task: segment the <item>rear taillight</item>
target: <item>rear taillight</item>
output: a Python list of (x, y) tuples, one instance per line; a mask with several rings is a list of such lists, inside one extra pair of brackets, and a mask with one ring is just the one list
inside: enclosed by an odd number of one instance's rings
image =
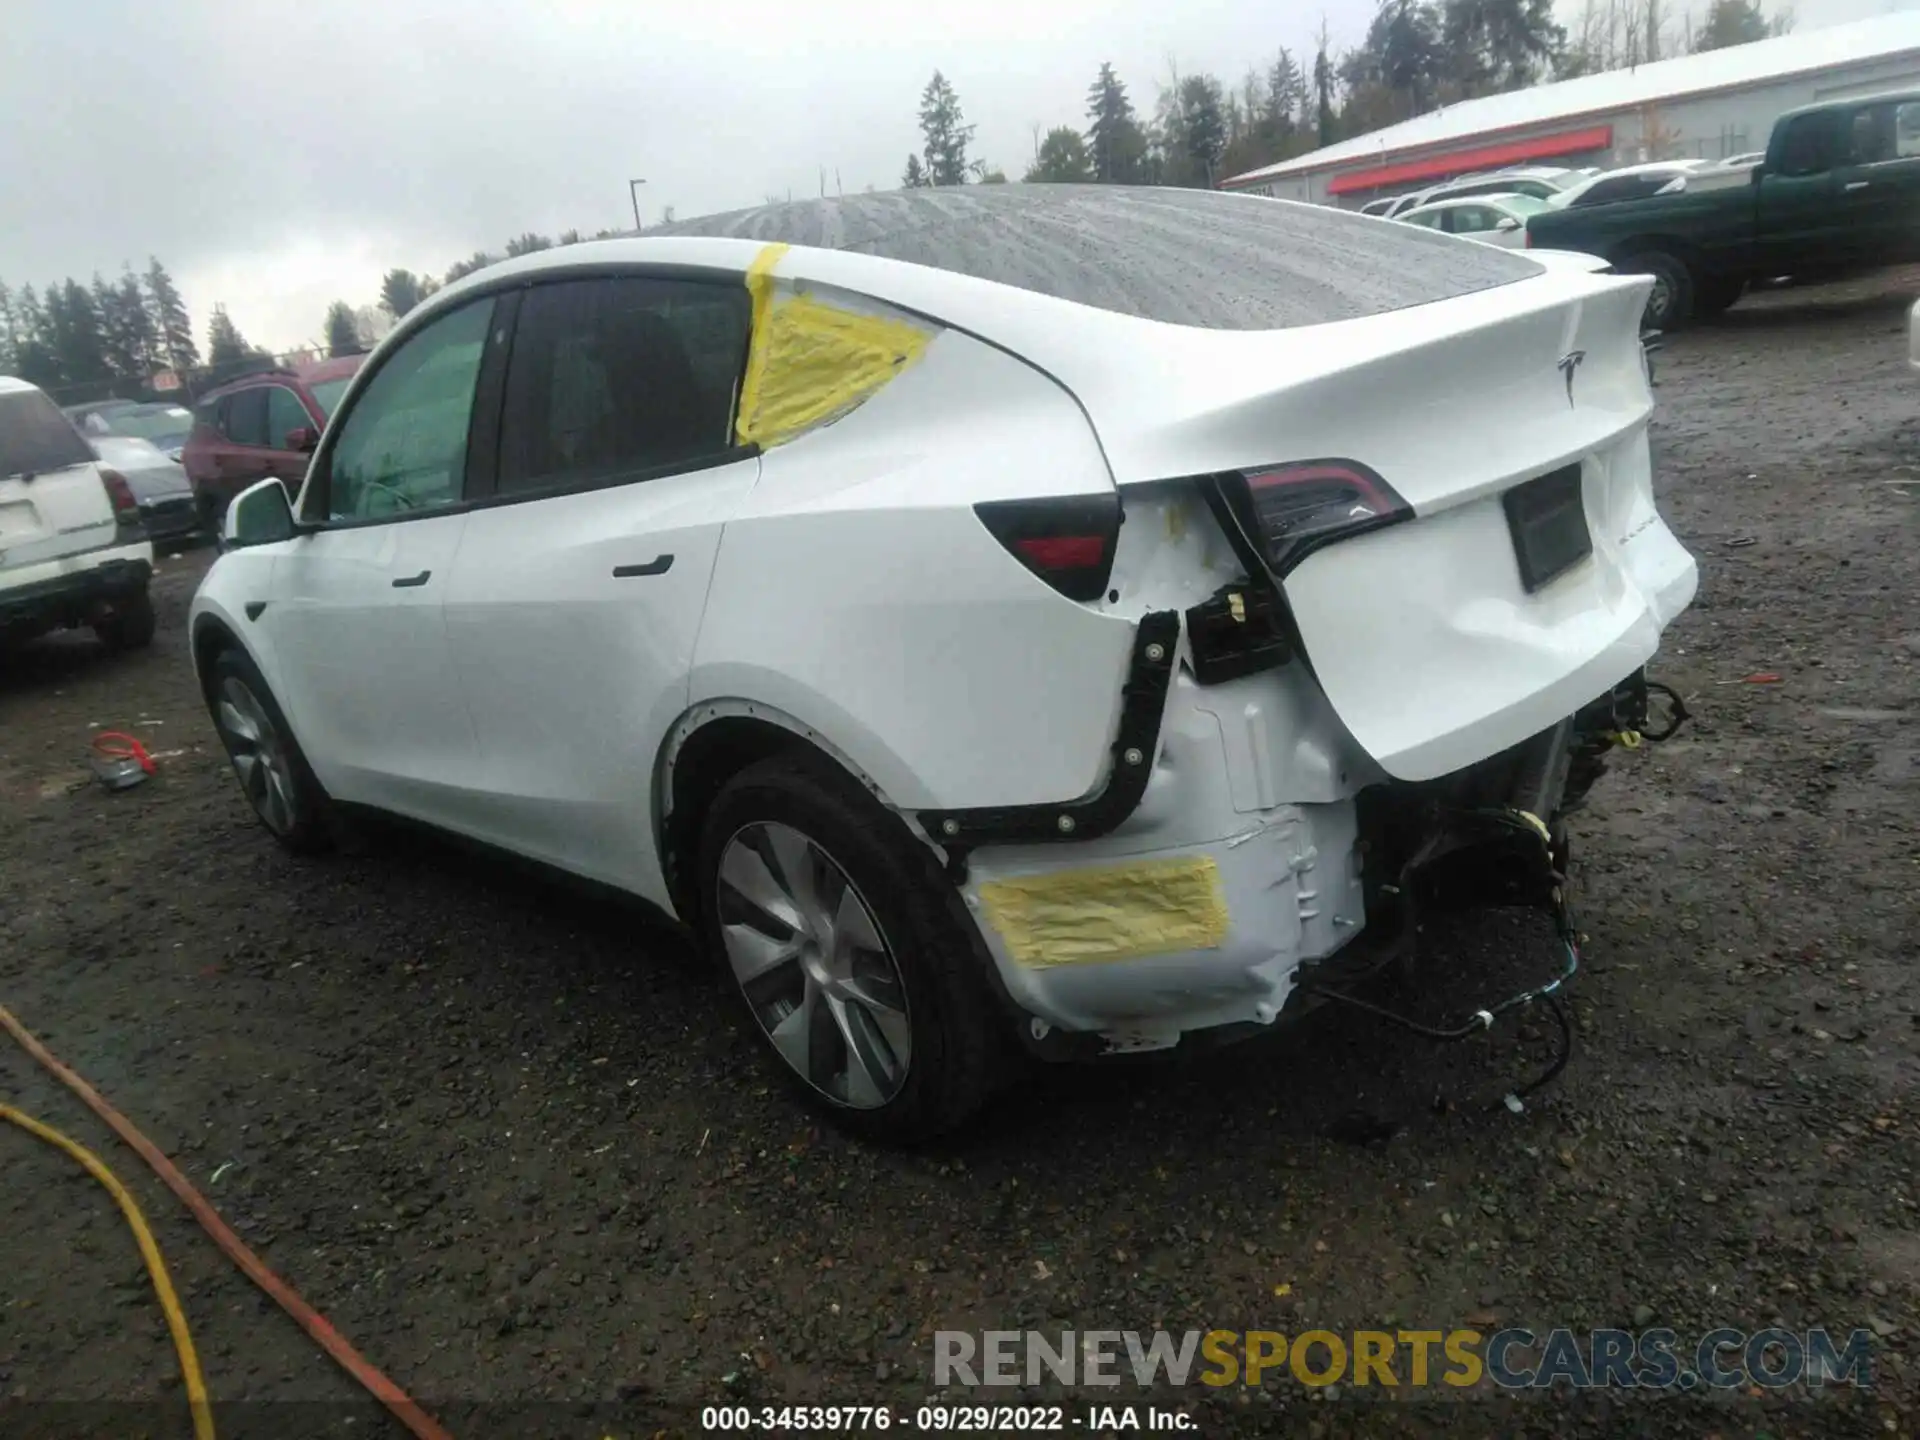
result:
[(137, 518), (139, 510), (138, 503), (125, 477), (116, 470), (102, 466), (98, 473), (117, 519)]
[(1328, 543), (1411, 518), (1412, 509), (1379, 474), (1356, 462), (1332, 459), (1290, 463), (1224, 476), (1246, 535), (1273, 575), (1282, 578), (1315, 550)]
[(1106, 589), (1122, 514), (1116, 492), (1103, 495), (983, 502), (973, 508), (985, 527), (1022, 564), (1064, 596), (1081, 602), (1099, 599)]

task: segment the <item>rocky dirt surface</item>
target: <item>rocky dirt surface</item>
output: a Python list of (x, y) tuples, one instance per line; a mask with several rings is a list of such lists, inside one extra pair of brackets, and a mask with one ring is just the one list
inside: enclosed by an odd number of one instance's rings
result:
[[(1516, 1115), (1494, 1101), (1548, 1057), (1545, 1021), (1445, 1048), (1325, 1010), (1270, 1038), (1210, 1057), (1035, 1074), (969, 1134), (929, 1153), (866, 1149), (813, 1122), (762, 1062), (719, 983), (641, 917), (443, 843), (393, 834), (319, 863), (288, 859), (254, 823), (224, 766), (189, 673), (182, 618), (204, 556), (168, 561), (158, 583), (163, 628), (151, 653), (112, 658), (84, 635), (39, 642), (0, 669), (0, 999), (166, 1149), (252, 1244), (363, 1351), (463, 1436), (697, 1433), (702, 1404), (925, 1402), (935, 1329), (1673, 1328), (1868, 1331), (1874, 1387), (1577, 1396), (1265, 1384), (1156, 1393), (1210, 1434), (1913, 1435), (1920, 1326), (1920, 980), (1920, 783), (1920, 378), (1904, 365), (1904, 303), (1920, 286), (1912, 271), (1854, 285), (1758, 295), (1661, 354), (1656, 438), (1664, 511), (1701, 560), (1702, 590), (1657, 667), (1696, 714), (1674, 742), (1623, 756), (1574, 825), (1576, 892), (1587, 958), (1570, 1006), (1578, 1043), (1567, 1071)], [(0, 1125), (0, 1429), (10, 1434), (186, 1435), (173, 1357), (131, 1241), (106, 1195), (56, 1150)], [(299, 1330), (239, 1277), (150, 1175), (79, 1103), (0, 1036), (0, 1096), (91, 1145), (130, 1182), (157, 1227), (230, 1435), (401, 1433)], [(1434, 930), (1400, 1001), (1452, 1015), (1552, 967), (1541, 929), (1498, 917)], [(122, 795), (92, 785), (83, 762), (95, 727), (133, 730), (161, 755), (158, 778)], [(1090, 1403), (1139, 1395), (1068, 1395), (1068, 1429)]]

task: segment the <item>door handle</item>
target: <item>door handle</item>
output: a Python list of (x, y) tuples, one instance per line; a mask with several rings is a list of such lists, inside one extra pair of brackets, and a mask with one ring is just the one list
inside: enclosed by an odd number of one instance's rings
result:
[(423, 586), (429, 581), (431, 570), (423, 570), (417, 575), (406, 578), (396, 578), (391, 583), (393, 588), (415, 588)]
[(614, 567), (612, 573), (614, 578), (629, 578), (650, 576), (664, 574), (671, 568), (674, 558), (672, 553), (658, 555), (653, 561), (641, 564), (623, 565)]
[(1871, 183), (1866, 180), (1857, 180), (1859, 181), (1846, 182), (1843, 187), (1844, 191), (1849, 193), (1868, 188)]

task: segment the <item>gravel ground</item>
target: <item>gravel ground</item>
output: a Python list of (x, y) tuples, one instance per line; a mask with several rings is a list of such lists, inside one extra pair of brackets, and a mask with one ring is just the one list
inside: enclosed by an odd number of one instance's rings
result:
[[(79, 635), (38, 643), (0, 671), (0, 999), (165, 1148), (258, 1250), (357, 1345), (461, 1435), (694, 1433), (702, 1403), (924, 1401), (935, 1328), (1673, 1327), (1872, 1329), (1875, 1388), (1759, 1394), (1389, 1397), (1375, 1387), (1160, 1392), (1210, 1433), (1912, 1435), (1920, 1297), (1916, 795), (1920, 381), (1901, 361), (1911, 271), (1848, 286), (1759, 295), (1661, 356), (1657, 437), (1665, 512), (1702, 561), (1702, 592), (1659, 664), (1698, 716), (1673, 744), (1625, 756), (1575, 826), (1576, 892), (1589, 963), (1572, 990), (1577, 1046), (1565, 1074), (1517, 1115), (1487, 1102), (1542, 1065), (1550, 1036), (1528, 1029), (1449, 1049), (1408, 1042), (1355, 1015), (1319, 1012), (1282, 1034), (1208, 1058), (1039, 1073), (968, 1135), (931, 1154), (868, 1150), (810, 1122), (756, 1055), (719, 984), (637, 915), (434, 840), (391, 834), (317, 864), (285, 858), (244, 810), (192, 687), (181, 624), (203, 557), (168, 561), (158, 583), (163, 627), (152, 653), (115, 659)], [(135, 1252), (108, 1198), (58, 1152), (0, 1125), (0, 1432), (185, 1435), (175, 1364)], [(0, 1095), (99, 1150), (140, 1195), (171, 1264), (229, 1435), (400, 1433), (297, 1329), (234, 1272), (141, 1165), (68, 1094), (0, 1038)], [(1496, 917), (1431, 933), (1411, 998), (1449, 1011), (1549, 963), (1539, 928)], [(132, 729), (163, 755), (157, 780), (119, 796), (89, 784), (83, 758), (92, 726)]]

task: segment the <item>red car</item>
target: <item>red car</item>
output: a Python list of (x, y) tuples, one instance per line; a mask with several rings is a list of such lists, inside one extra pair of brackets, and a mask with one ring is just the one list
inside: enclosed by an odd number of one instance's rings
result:
[(215, 534), (230, 500), (249, 485), (268, 476), (282, 478), (292, 490), (297, 489), (327, 418), (366, 357), (358, 355), (315, 362), (295, 369), (276, 369), (249, 374), (209, 392), (195, 407), (193, 428), (180, 456), (204, 519)]

